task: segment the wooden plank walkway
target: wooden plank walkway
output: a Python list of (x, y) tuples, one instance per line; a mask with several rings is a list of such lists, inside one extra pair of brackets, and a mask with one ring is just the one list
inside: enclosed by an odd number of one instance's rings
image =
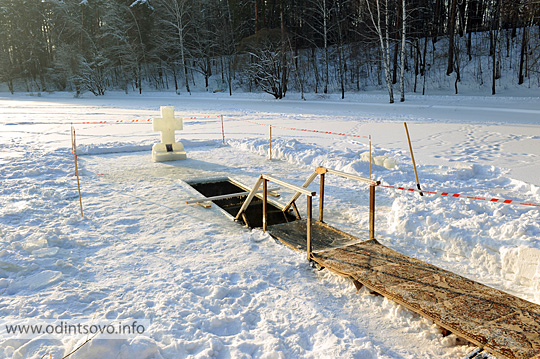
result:
[[(351, 278), (357, 287), (361, 284), (427, 318), (444, 328), (473, 343), (499, 358), (540, 359), (540, 306), (421, 261), (404, 255), (381, 244), (375, 240), (361, 241), (355, 237), (324, 224), (314, 222), (313, 230), (314, 260), (324, 267), (341, 275)], [(301, 251), (306, 251), (306, 221), (296, 221), (290, 223), (272, 226), (267, 229), (270, 234), (292, 248)]]

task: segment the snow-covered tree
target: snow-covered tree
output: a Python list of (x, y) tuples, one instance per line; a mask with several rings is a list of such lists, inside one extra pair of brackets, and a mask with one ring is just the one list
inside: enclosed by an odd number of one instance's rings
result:
[(169, 45), (171, 46), (170, 52), (172, 56), (171, 59), (175, 60), (176, 52), (179, 56), (179, 59), (176, 59), (175, 64), (179, 62), (184, 78), (184, 82), (187, 93), (191, 93), (189, 84), (187, 60), (189, 56), (188, 41), (189, 32), (188, 29), (193, 25), (191, 12), (193, 3), (189, 0), (155, 0), (155, 6), (160, 16), (159, 22), (163, 25), (162, 40), (162, 48), (166, 51), (166, 46)]
[(283, 76), (283, 71), (287, 71), (283, 67), (283, 55), (281, 41), (281, 30), (278, 29), (270, 30), (263, 29), (253, 36), (244, 40), (243, 45), (251, 57), (251, 61), (247, 66), (247, 73), (263, 91), (273, 95), (277, 99), (281, 99), (285, 95), (286, 89), (286, 83), (288, 76)]

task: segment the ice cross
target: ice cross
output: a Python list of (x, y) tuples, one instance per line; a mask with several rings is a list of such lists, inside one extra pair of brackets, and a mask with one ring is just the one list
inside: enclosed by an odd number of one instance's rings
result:
[(171, 144), (175, 143), (175, 130), (183, 130), (183, 120), (174, 117), (174, 107), (162, 106), (160, 108), (162, 117), (153, 119), (153, 131), (161, 131), (161, 143), (167, 144)]
[(152, 159), (157, 162), (175, 160), (186, 159), (186, 153), (184, 150), (183, 144), (175, 141), (175, 130), (183, 130), (183, 120), (174, 117), (174, 107), (165, 107), (160, 108), (162, 117), (153, 119), (153, 131), (161, 131), (161, 143), (154, 144), (152, 151)]

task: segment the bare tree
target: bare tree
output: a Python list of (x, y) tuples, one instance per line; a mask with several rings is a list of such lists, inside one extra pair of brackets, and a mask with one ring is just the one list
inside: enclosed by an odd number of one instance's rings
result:
[[(0, 0), (0, 81), (12, 91), (25, 87), (27, 91), (62, 90), (91, 91), (99, 95), (110, 88), (133, 88), (141, 92), (145, 83), (155, 83), (156, 88), (168, 88), (170, 79), (174, 79), (176, 91), (191, 91), (196, 79), (195, 71), (204, 76), (206, 88), (215, 74), (221, 74), (220, 91), (228, 85), (230, 94), (248, 78), (250, 86), (262, 87), (266, 80), (259, 78), (261, 73), (274, 74), (277, 68), (267, 71), (277, 55), (279, 59), (280, 78), (268, 89), (282, 98), (286, 93), (290, 74), (295, 73), (296, 85), (302, 93), (311, 89), (327, 93), (340, 87), (342, 98), (347, 89), (354, 87), (359, 91), (370, 82), (387, 87), (390, 101), (394, 102), (393, 87), (399, 79), (400, 101), (405, 99), (406, 63), (414, 63), (414, 91), (418, 85), (418, 74), (423, 76), (423, 94), (426, 89), (426, 75), (456, 74), (456, 90), (460, 79), (478, 81), (479, 86), (488, 86), (481, 68), (488, 58), (493, 71), (491, 85), (494, 94), (498, 79), (516, 62), (517, 78), (507, 78), (520, 84), (537, 76), (539, 64), (538, 37), (540, 22), (539, 0), (231, 0)], [(265, 31), (275, 31), (277, 47), (255, 47), (249, 50), (238, 46), (242, 41)], [(490, 57), (480, 49), (485, 35), (490, 35)], [(511, 60), (513, 45), (523, 45), (516, 61)], [(439, 36), (448, 36), (448, 43), (443, 47), (436, 42)], [(505, 30), (507, 62), (501, 57)], [(476, 35), (477, 49), (473, 48), (473, 31)], [(249, 57), (252, 61), (241, 61)]]
[(236, 49), (235, 32), (233, 26), (233, 22), (230, 7), (228, 3), (224, 5), (226, 16), (222, 18), (222, 23), (219, 39), (219, 44), (221, 48), (221, 52), (223, 53), (222, 60), (225, 56), (227, 67), (222, 66), (223, 72), (227, 71), (226, 72), (227, 76), (227, 82), (229, 91), (229, 95), (232, 96), (232, 85), (234, 68), (233, 65), (234, 59), (236, 55)]
[[(389, 11), (388, 4), (389, 0), (365, 0), (371, 21), (376, 33), (379, 38), (379, 42), (382, 56), (382, 60), (389, 97), (389, 102), (394, 104), (394, 99), (391, 73), (390, 68), (391, 64), (390, 57), (390, 47), (389, 24)], [(382, 24), (383, 16), (385, 24)], [(372, 1), (375, 4), (371, 4)]]
[(146, 53), (138, 20), (133, 13), (132, 8), (123, 4), (113, 3), (105, 5), (103, 36), (106, 41), (107, 56), (112, 66), (115, 66), (119, 77), (118, 82), (127, 94), (129, 82), (134, 80), (135, 86), (141, 95), (142, 89), (143, 67), (146, 62)]
[(247, 51), (251, 58), (249, 64), (246, 66), (248, 75), (264, 92), (271, 94), (277, 99), (283, 98), (285, 90), (286, 83), (284, 83), (283, 68), (283, 57), (281, 41), (281, 29), (276, 29), (272, 30), (262, 29), (257, 34), (243, 40), (243, 46)]
[(176, 47), (180, 54), (180, 65), (184, 76), (186, 92), (191, 93), (189, 85), (188, 70), (186, 61), (187, 45), (186, 39), (188, 26), (190, 25), (190, 15), (191, 5), (189, 0), (156, 0), (155, 2), (156, 6), (161, 10), (162, 18), (159, 20), (167, 27), (174, 30), (174, 33), (170, 33), (168, 37), (176, 40)]
[(406, 41), (406, 20), (407, 16), (406, 9), (406, 0), (402, 0), (402, 19), (401, 54), (401, 60), (400, 67), (401, 65), (400, 82), (400, 102), (405, 102), (405, 97), (404, 76), (405, 71)]
[(497, 2), (498, 16), (497, 14), (498, 19), (497, 34), (495, 43), (496, 49), (495, 75), (495, 79), (501, 79), (501, 50), (502, 48), (501, 43), (503, 19), (503, 13), (502, 15), (503, 5), (503, 0), (498, 0)]
[(448, 29), (448, 36), (449, 40), (448, 49), (448, 64), (446, 74), (449, 76), (454, 70), (454, 49), (455, 33), (457, 13), (457, 0), (449, 0), (450, 10), (449, 8)]
[(332, 30), (332, 24), (330, 20), (331, 12), (334, 11), (333, 6), (326, 0), (311, 0), (310, 4), (312, 5), (312, 12), (311, 19), (306, 24), (318, 35), (322, 37), (324, 57), (323, 80), (324, 82), (323, 89), (324, 94), (328, 93), (330, 60), (329, 51), (329, 37)]
[(195, 62), (194, 70), (203, 75), (205, 79), (205, 87), (208, 91), (209, 84), (209, 80), (213, 73), (212, 68), (212, 59), (220, 54), (224, 54), (232, 55), (236, 49), (235, 48), (234, 35), (232, 29), (232, 22), (230, 14), (230, 10), (228, 2), (218, 2), (206, 0), (195, 1), (193, 7), (193, 23), (198, 25), (191, 27), (192, 34), (190, 37), (193, 41), (191, 53)]

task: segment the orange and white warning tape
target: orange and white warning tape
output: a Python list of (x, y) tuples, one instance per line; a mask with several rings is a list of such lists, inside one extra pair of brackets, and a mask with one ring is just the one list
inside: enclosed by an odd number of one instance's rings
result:
[(437, 192), (424, 190), (420, 190), (413, 188), (408, 188), (395, 186), (385, 185), (379, 185), (382, 187), (400, 190), (414, 192), (439, 195), (448, 197), (459, 198), (463, 198), (477, 200), (492, 202), (496, 203), (513, 204), (527, 206), (540, 207), (540, 203), (525, 202), (518, 200), (513, 200), (494, 198), (490, 198), (474, 196), (471, 196), (460, 194), (445, 192)]
[(273, 125), (260, 123), (254, 121), (239, 119), (234, 119), (232, 120), (239, 121), (252, 123), (254, 124), (264, 126), (289, 130), (307, 132), (320, 133), (336, 135), (353, 137), (360, 138), (364, 138), (369, 139), (369, 136), (359, 135), (355, 135), (351, 134), (334, 132), (328, 131), (315, 130), (307, 129), (296, 128), (280, 126)]
[(73, 122), (73, 124), (80, 124), (78, 125), (87, 124), (102, 124), (121, 123), (145, 123), (152, 122), (152, 119), (145, 119), (137, 120), (139, 119), (135, 120), (125, 120), (105, 121), (107, 120), (99, 121), (91, 121), (77, 122)]
[[(73, 124), (77, 124), (81, 125), (86, 124), (113, 124), (119, 123), (130, 124), (134, 124), (138, 123), (141, 124), (150, 123), (154, 120), (152, 119), (136, 119), (132, 120), (115, 120), (109, 121), (105, 120), (99, 121), (89, 121), (77, 122), (73, 122)], [(214, 115), (210, 116), (194, 116), (181, 118), (177, 118), (177, 119), (188, 120), (197, 119), (218, 118), (222, 116), (220, 115)]]

